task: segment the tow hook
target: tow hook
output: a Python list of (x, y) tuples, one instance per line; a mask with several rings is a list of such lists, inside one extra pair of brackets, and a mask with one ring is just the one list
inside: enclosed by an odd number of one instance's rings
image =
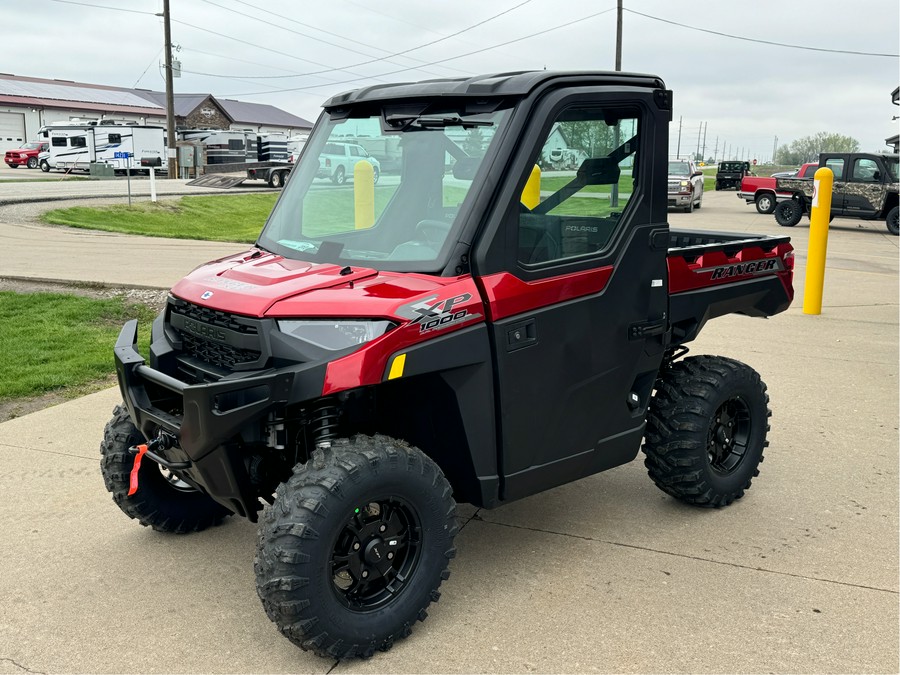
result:
[(143, 456), (149, 453), (151, 458), (164, 464), (169, 464), (156, 455), (154, 451), (158, 449), (163, 450), (167, 449), (176, 444), (177, 440), (174, 436), (163, 431), (161, 431), (157, 437), (145, 444), (140, 444), (129, 448), (129, 452), (135, 455), (133, 466), (130, 473), (129, 489), (128, 496), (132, 496), (138, 491), (138, 476)]

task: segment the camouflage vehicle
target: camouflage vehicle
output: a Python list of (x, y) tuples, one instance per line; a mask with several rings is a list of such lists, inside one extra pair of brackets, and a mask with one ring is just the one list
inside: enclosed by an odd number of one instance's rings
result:
[[(900, 234), (898, 221), (898, 154), (838, 153), (822, 153), (818, 166), (830, 168), (834, 174), (831, 217), (843, 217), (867, 219), (884, 219), (889, 232), (894, 235)], [(776, 220), (782, 226), (792, 227), (798, 223), (804, 214), (809, 214), (814, 190), (813, 180), (793, 178), (777, 178), (776, 191), (793, 193), (792, 199), (779, 202), (774, 212)]]

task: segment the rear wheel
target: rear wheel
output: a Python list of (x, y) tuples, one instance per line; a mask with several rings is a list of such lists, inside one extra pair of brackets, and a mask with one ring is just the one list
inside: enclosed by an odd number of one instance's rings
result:
[(887, 215), (886, 220), (886, 225), (889, 232), (893, 235), (900, 235), (900, 212), (898, 212), (898, 206), (894, 206)]
[(689, 504), (716, 508), (725, 506), (742, 497), (759, 471), (767, 441), (769, 411), (766, 387), (756, 372), (744, 363), (722, 357), (700, 356), (685, 359), (665, 368), (657, 383), (649, 414), (643, 449), (648, 473), (661, 490)]
[(107, 489), (112, 495), (115, 502), (126, 515), (155, 530), (180, 534), (199, 531), (220, 523), (231, 512), (211, 498), (195, 489), (175, 474), (163, 469), (156, 462), (144, 458), (138, 473), (138, 491), (129, 497), (130, 476), (135, 456), (129, 452), (129, 448), (145, 441), (139, 430), (135, 427), (123, 406), (115, 406), (112, 419), (106, 425), (101, 446), (101, 472)]
[(778, 203), (773, 211), (776, 221), (780, 225), (786, 227), (793, 227), (802, 219), (802, 208), (797, 200), (791, 199)]
[(385, 650), (410, 633), (412, 624), (426, 617), (426, 606), (439, 598), (438, 586), (449, 576), (448, 563), (455, 555), (453, 540), (457, 531), (454, 502), (450, 486), (435, 463), (416, 448), (384, 436), (360, 437), (336, 441), (332, 449), (316, 453), (310, 462), (296, 466), (293, 476), (278, 488), (273, 506), (266, 510), (260, 525), (255, 567), (258, 593), (270, 618), (290, 641), (302, 648), (330, 658), (370, 657), (376, 650)]
[(282, 188), (284, 183), (284, 174), (279, 171), (273, 171), (270, 175), (268, 182), (269, 186), (273, 188)]
[(27, 161), (27, 168), (31, 169), (35, 169), (38, 165), (38, 161), (37, 157), (29, 157)]
[(758, 196), (755, 201), (755, 205), (758, 212), (765, 215), (771, 214), (775, 210), (776, 202), (774, 196), (768, 193), (765, 193)]
[(344, 168), (342, 166), (338, 166), (333, 175), (332, 178), (333, 183), (337, 185), (343, 185), (346, 181), (346, 176)]

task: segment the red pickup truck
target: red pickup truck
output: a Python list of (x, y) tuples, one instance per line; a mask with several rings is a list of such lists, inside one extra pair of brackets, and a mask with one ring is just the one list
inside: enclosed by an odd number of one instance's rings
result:
[[(770, 214), (774, 211), (778, 201), (791, 199), (792, 193), (776, 191), (776, 177), (768, 177), (748, 176), (743, 178), (738, 194), (739, 198), (743, 199), (749, 204), (755, 204), (758, 212), (762, 214)], [(808, 163), (802, 165), (794, 178), (801, 178), (812, 179), (815, 172), (818, 167), (818, 163)]]
[(17, 168), (21, 165), (24, 165), (31, 169), (38, 168), (38, 155), (48, 149), (49, 145), (49, 141), (34, 141), (25, 143), (19, 148), (6, 151), (4, 158), (5, 163), (11, 168)]

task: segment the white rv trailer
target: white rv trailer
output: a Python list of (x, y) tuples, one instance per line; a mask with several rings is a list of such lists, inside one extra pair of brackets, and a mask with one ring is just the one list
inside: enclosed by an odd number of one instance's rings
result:
[(102, 163), (112, 166), (114, 171), (126, 172), (130, 160), (115, 156), (122, 153), (131, 153), (130, 168), (139, 169), (142, 159), (159, 159), (160, 165), (156, 170), (165, 170), (166, 147), (165, 131), (162, 127), (135, 125), (103, 124), (84, 124), (70, 123), (45, 126), (39, 132), (39, 136), (49, 140), (49, 153), (46, 160), (51, 169), (90, 171), (91, 163)]
[(264, 161), (286, 161), (288, 156), (287, 143), (287, 135), (280, 133), (272, 133), (258, 134), (254, 132), (235, 130), (191, 129), (178, 131), (179, 140), (188, 141), (200, 144), (205, 152), (205, 165), (231, 164)]
[(250, 155), (251, 145), (246, 133), (242, 131), (238, 131), (207, 129), (178, 130), (178, 139), (185, 141), (189, 141), (200, 144), (204, 150), (205, 158), (204, 164), (229, 164), (256, 161), (255, 147), (253, 147), (252, 160)]

